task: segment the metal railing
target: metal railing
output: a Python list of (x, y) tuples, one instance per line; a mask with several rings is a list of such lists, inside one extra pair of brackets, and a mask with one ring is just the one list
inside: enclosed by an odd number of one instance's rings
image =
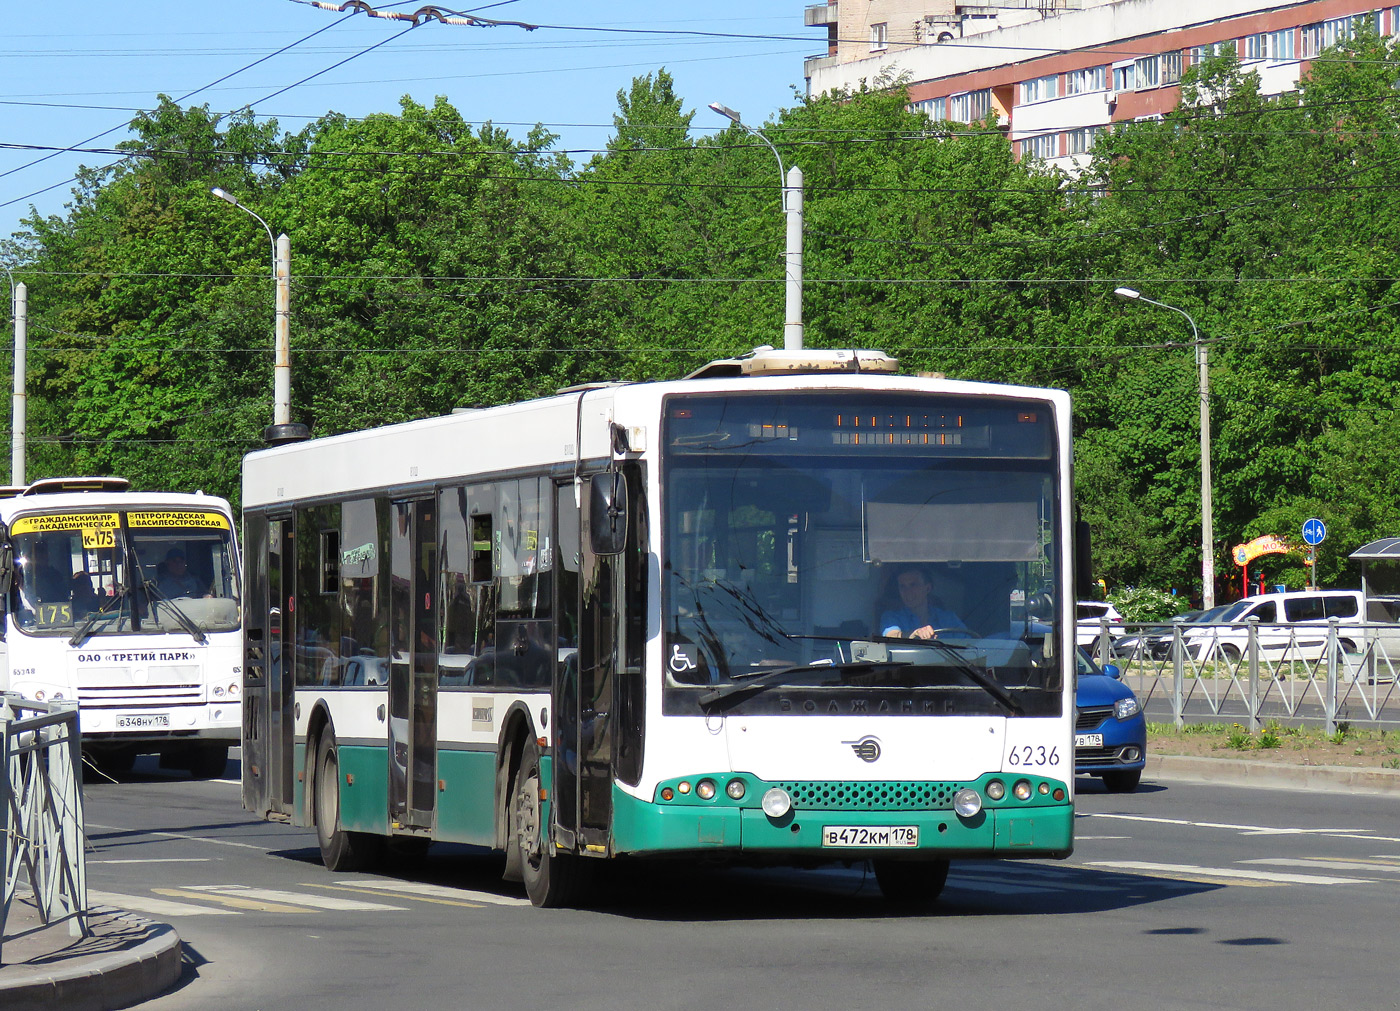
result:
[[(81, 781), (81, 751), (77, 702), (44, 703), (21, 699), (17, 694), (0, 694), (0, 752), (4, 773), (0, 794), (4, 840), (0, 856), (0, 877), (3, 881), (3, 894), (0, 898), (0, 944), (67, 921), (72, 937), (88, 936)], [(38, 911), (39, 925), (8, 933), (9, 913), (22, 887)]]
[(1146, 712), (1168, 710), (1175, 724), (1234, 720), (1256, 732), (1268, 721), (1322, 726), (1327, 734), (1335, 734), (1339, 722), (1385, 729), (1400, 729), (1400, 624), (1343, 624), (1335, 617), (1324, 624), (1260, 624), (1252, 618), (1242, 624), (1112, 624), (1104, 620), (1093, 643), (1087, 647), (1099, 662), (1116, 664)]

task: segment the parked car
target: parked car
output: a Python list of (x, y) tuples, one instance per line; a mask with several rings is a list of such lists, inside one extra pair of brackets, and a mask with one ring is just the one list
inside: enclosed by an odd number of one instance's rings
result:
[(1109, 634), (1112, 639), (1123, 634), (1123, 617), (1111, 603), (1097, 601), (1078, 601), (1076, 605), (1077, 631), (1076, 636), (1078, 645), (1092, 647), (1096, 644), (1101, 631), (1101, 619), (1107, 618), (1109, 622)]
[(1339, 628), (1339, 643), (1344, 653), (1358, 653), (1368, 641), (1378, 640), (1388, 656), (1400, 657), (1400, 597), (1370, 597), (1363, 618), (1363, 596), (1360, 590), (1318, 590), (1271, 593), (1245, 597), (1226, 608), (1215, 621), (1231, 625), (1227, 628), (1198, 627), (1185, 635), (1187, 654), (1198, 661), (1236, 662), (1248, 651), (1249, 619), (1257, 619), (1260, 658), (1270, 662), (1321, 659), (1325, 653), (1330, 620), (1336, 618)]
[(1075, 730), (1075, 774), (1099, 777), (1110, 792), (1128, 792), (1134, 790), (1139, 784), (1146, 757), (1146, 722), (1139, 703), (1131, 689), (1121, 681), (1118, 668), (1111, 664), (1100, 669), (1084, 647), (1078, 647), (1077, 655), (1076, 715)]
[(1221, 605), (1208, 610), (1190, 610), (1167, 619), (1167, 623), (1134, 630), (1114, 641), (1111, 648), (1112, 655), (1117, 658), (1129, 658), (1139, 660), (1165, 660), (1170, 658), (1175, 626), (1184, 626), (1215, 621), (1225, 612), (1230, 605)]

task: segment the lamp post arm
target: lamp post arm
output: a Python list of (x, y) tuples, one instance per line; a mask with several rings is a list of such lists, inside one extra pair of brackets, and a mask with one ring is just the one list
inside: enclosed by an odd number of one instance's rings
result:
[(1191, 315), (1184, 310), (1174, 306), (1139, 295), (1138, 300), (1175, 312), (1186, 318), (1192, 329), (1193, 333), (1193, 345), (1199, 347), (1200, 343), (1197, 327)]
[(759, 130), (741, 122), (735, 123), (746, 132), (762, 141), (772, 152), (779, 166), (781, 179), (785, 188), (787, 184), (786, 179), (787, 170), (775, 145)]

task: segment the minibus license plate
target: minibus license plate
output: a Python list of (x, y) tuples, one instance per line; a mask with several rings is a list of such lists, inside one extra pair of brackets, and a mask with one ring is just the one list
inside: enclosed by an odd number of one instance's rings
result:
[(169, 714), (151, 714), (120, 716), (116, 720), (117, 729), (165, 728), (170, 726)]
[(1075, 734), (1075, 748), (1084, 747), (1103, 747), (1103, 734)]
[(824, 826), (822, 832), (822, 847), (857, 848), (869, 847), (878, 848), (917, 847), (919, 831), (917, 826)]

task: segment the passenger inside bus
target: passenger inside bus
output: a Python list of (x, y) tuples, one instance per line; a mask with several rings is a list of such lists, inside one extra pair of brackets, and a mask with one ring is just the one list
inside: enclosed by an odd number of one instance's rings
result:
[(167, 551), (162, 570), (157, 578), (156, 587), (159, 593), (167, 599), (199, 597), (209, 597), (208, 586), (188, 569), (184, 550), (179, 547), (172, 547)]
[[(67, 602), (72, 598), (72, 577), (71, 568), (66, 571), (61, 570), (50, 561), (49, 537), (40, 537), (35, 540), (28, 581), (31, 592), (37, 601), (42, 603)], [(68, 549), (66, 536), (60, 546), (60, 554), (65, 553)]]

